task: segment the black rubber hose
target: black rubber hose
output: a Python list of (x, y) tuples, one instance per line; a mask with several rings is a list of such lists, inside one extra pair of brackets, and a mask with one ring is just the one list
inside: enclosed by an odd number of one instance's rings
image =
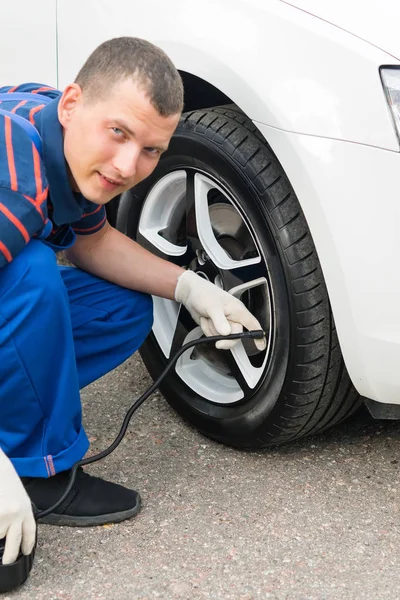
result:
[(115, 450), (122, 440), (125, 434), (131, 418), (133, 414), (139, 407), (157, 388), (181, 355), (190, 348), (199, 344), (216, 342), (221, 340), (248, 339), (262, 339), (266, 334), (261, 330), (255, 330), (239, 333), (231, 334), (226, 336), (220, 335), (216, 336), (204, 337), (194, 340), (183, 345), (169, 361), (167, 365), (163, 371), (153, 384), (135, 401), (127, 412), (123, 421), (120, 431), (114, 441), (104, 450), (95, 455), (79, 461), (75, 463), (71, 470), (70, 478), (65, 491), (58, 501), (50, 507), (35, 514), (35, 518), (37, 521), (54, 511), (66, 498), (70, 492), (75, 481), (77, 471), (80, 466), (91, 464), (106, 457)]

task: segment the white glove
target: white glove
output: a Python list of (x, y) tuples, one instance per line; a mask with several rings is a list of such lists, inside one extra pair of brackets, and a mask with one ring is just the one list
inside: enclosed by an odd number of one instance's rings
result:
[[(191, 270), (187, 270), (178, 277), (175, 293), (176, 301), (182, 303), (187, 309), (196, 323), (200, 325), (203, 332), (207, 337), (215, 335), (228, 335), (232, 333), (239, 333), (243, 331), (243, 326), (250, 330), (258, 330), (262, 329), (260, 324), (240, 300), (201, 277)], [(216, 347), (220, 349), (230, 349), (240, 340), (221, 340), (216, 343)], [(253, 339), (259, 351), (265, 349), (266, 343), (265, 339)]]
[(35, 543), (36, 523), (34, 518), (30, 499), (24, 488), (22, 483), (15, 470), (11, 462), (0, 448), (0, 539), (6, 538), (5, 548), (3, 558), (3, 564), (9, 564), (14, 562), (17, 558), (19, 551), (21, 545), (22, 554), (30, 554)]

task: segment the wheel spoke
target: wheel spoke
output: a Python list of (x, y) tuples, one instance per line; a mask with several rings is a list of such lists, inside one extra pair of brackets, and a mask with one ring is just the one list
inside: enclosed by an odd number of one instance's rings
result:
[(262, 260), (257, 264), (245, 267), (239, 267), (232, 271), (226, 272), (224, 275), (224, 280), (226, 284), (225, 288), (230, 290), (238, 286), (250, 284), (250, 288), (252, 282), (261, 279), (266, 280), (267, 269), (264, 260)]
[[(221, 367), (221, 363), (218, 368), (216, 363), (209, 359), (211, 348), (210, 346), (203, 346), (201, 351), (195, 348), (191, 348), (182, 354), (178, 360), (175, 369), (180, 378), (196, 393), (203, 397), (208, 399), (213, 402), (217, 402), (223, 404), (228, 404), (242, 399), (244, 395), (235, 378), (230, 375), (226, 366), (226, 358), (221, 362), (225, 365), (225, 369)], [(201, 328), (197, 327), (190, 332), (185, 339), (185, 343), (201, 337), (202, 333)], [(217, 354), (221, 354), (222, 351), (218, 351)]]
[(188, 252), (194, 257), (202, 248), (197, 229), (196, 209), (195, 188), (195, 175), (193, 171), (189, 170), (186, 175), (187, 179), (186, 196), (186, 234), (187, 238)]
[[(219, 190), (218, 186), (202, 175), (197, 173), (194, 178), (194, 194), (197, 234), (202, 247), (205, 251), (208, 257), (214, 264), (218, 268), (224, 270), (231, 270), (256, 264), (261, 261), (261, 256), (256, 252), (256, 256), (239, 260), (234, 259), (220, 243), (216, 237), (210, 217), (210, 210), (208, 198), (210, 190)], [(245, 226), (240, 216), (236, 211), (235, 216), (239, 220), (241, 227)]]
[(157, 297), (153, 298), (154, 313), (153, 332), (162, 351), (167, 358), (175, 354), (183, 344), (189, 332), (197, 327), (191, 316), (184, 306), (172, 301)]
[(157, 342), (165, 356), (170, 357), (171, 349), (177, 328), (180, 307), (176, 302), (158, 297), (153, 297), (154, 321), (152, 330)]
[[(230, 351), (225, 352), (227, 355), (226, 360), (229, 367), (230, 372), (231, 376), (235, 379), (238, 384), (244, 395), (247, 395), (251, 391), (251, 387), (249, 385), (244, 373), (242, 369), (242, 364), (237, 362), (235, 358), (238, 352), (237, 345)], [(249, 366), (250, 364), (249, 360), (248, 362)]]
[(194, 329), (196, 325), (191, 316), (184, 306), (180, 304), (179, 309), (178, 318), (175, 330), (173, 336), (170, 351), (170, 356), (174, 355), (180, 348), (184, 343), (188, 332)]
[(229, 360), (229, 365), (232, 373), (245, 395), (249, 393), (257, 384), (263, 371), (264, 366), (260, 367), (255, 367), (251, 362), (242, 342), (238, 342), (231, 351), (231, 357)]
[[(272, 306), (272, 301), (267, 279), (263, 276), (246, 282), (229, 289), (230, 294), (243, 301), (252, 314), (257, 318), (260, 323), (263, 330), (267, 336), (267, 353), (271, 341), (270, 337)], [(254, 345), (254, 342), (249, 342), (245, 341), (245, 346), (248, 350), (249, 343)]]
[(186, 241), (182, 232), (182, 222), (185, 216), (186, 176), (186, 170), (180, 170), (170, 173), (155, 184), (150, 191), (146, 199), (141, 216), (138, 231), (138, 242), (156, 255), (163, 256), (175, 261), (184, 262), (183, 258), (187, 251)]

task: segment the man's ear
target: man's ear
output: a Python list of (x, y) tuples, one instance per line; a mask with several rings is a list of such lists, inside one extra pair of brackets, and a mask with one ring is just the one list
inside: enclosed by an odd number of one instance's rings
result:
[(58, 106), (58, 117), (61, 124), (64, 128), (67, 128), (75, 111), (82, 101), (83, 96), (81, 87), (77, 83), (72, 83), (67, 86), (64, 91), (60, 99)]

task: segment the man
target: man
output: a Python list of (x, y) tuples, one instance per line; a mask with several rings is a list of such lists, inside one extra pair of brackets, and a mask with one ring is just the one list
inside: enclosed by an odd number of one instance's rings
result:
[[(89, 444), (81, 422), (80, 389), (119, 365), (140, 347), (152, 327), (152, 294), (183, 303), (206, 335), (225, 334), (261, 327), (240, 301), (196, 275), (151, 254), (107, 223), (104, 204), (143, 180), (154, 170), (178, 123), (183, 105), (183, 90), (180, 76), (167, 56), (158, 47), (137, 38), (119, 38), (103, 43), (90, 56), (73, 83), (62, 92), (33, 84), (0, 89), (1, 109), (13, 112), (16, 118), (0, 112), (0, 427), (0, 537), (7, 537), (3, 563), (15, 560), (21, 543), (22, 552), (29, 553), (34, 542), (35, 528), (30, 501), (40, 510), (48, 508), (61, 496), (73, 464), (84, 456)], [(72, 492), (60, 507), (42, 521), (58, 525), (83, 526), (117, 522), (135, 515), (141, 506), (137, 492), (86, 474), (81, 468)], [(21, 118), (33, 124), (41, 135), (42, 151), (38, 152)], [(68, 258), (77, 268), (57, 266), (54, 250), (65, 249)], [(232, 342), (219, 342), (219, 348), (231, 348)]]

